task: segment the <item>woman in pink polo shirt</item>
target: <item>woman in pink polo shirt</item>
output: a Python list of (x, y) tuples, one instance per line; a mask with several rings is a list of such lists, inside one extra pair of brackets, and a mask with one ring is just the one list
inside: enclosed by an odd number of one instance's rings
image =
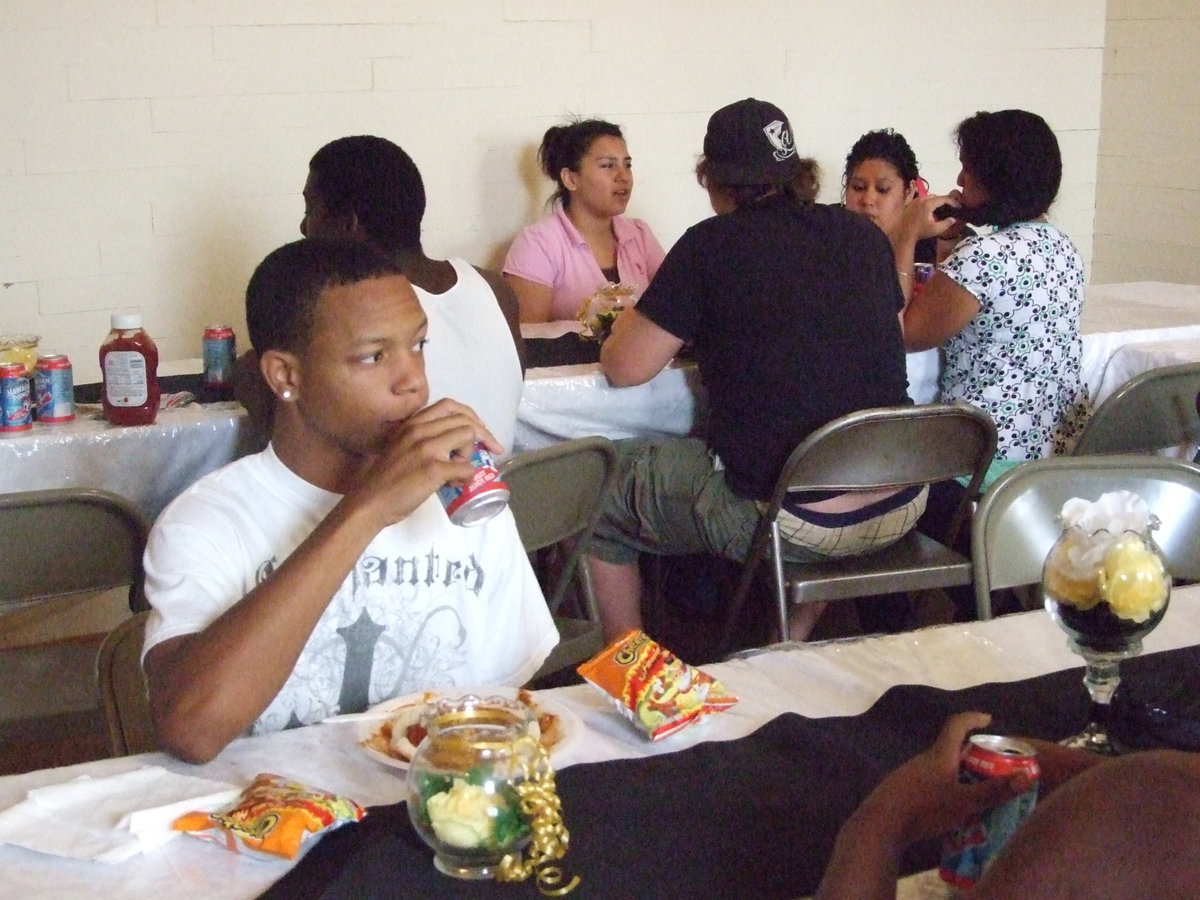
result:
[(638, 297), (655, 274), (665, 254), (645, 222), (623, 216), (633, 190), (632, 163), (619, 125), (592, 119), (549, 128), (537, 153), (542, 170), (557, 183), (552, 214), (545, 219), (522, 230), (510, 247), (503, 266), (503, 274), (519, 299), (521, 322), (541, 322), (576, 318), (584, 302), (600, 287), (612, 282), (631, 285)]

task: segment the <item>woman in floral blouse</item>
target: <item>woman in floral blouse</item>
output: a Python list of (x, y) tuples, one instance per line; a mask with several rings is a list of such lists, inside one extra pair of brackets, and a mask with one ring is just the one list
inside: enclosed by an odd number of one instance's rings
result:
[[(1084, 283), (1083, 264), (1073, 242), (1044, 218), (1060, 186), (1062, 161), (1056, 137), (1042, 117), (1020, 109), (978, 113), (958, 125), (957, 138), (961, 167), (957, 191), (912, 202), (906, 209), (900, 235), (893, 242), (906, 305), (900, 317), (909, 352), (940, 346), (944, 355), (940, 384), (941, 401), (965, 400), (989, 412), (999, 429), (998, 461), (1017, 462), (1069, 451), (1091, 410), (1081, 378), (1082, 347), (1079, 329)], [(958, 219), (995, 229), (963, 240), (939, 268), (925, 289), (915, 296), (901, 260), (912, 260), (912, 246), (918, 239), (947, 231)], [(946, 204), (958, 208), (952, 218), (938, 218), (934, 211)]]

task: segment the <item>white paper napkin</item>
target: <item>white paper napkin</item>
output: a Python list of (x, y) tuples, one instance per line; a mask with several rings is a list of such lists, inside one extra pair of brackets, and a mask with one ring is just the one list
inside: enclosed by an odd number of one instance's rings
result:
[(63, 857), (116, 863), (153, 849), (181, 834), (170, 827), (176, 817), (190, 811), (213, 811), (234, 803), (242, 790), (231, 784), (173, 773), (159, 766), (145, 766), (127, 773), (103, 777), (81, 776), (66, 782), (28, 791), (26, 799), (0, 813), (0, 842)]

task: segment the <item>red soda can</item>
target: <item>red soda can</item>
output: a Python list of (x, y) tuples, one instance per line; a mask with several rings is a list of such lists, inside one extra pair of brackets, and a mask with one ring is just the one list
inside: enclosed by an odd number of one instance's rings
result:
[(438, 495), (450, 519), (454, 524), (465, 527), (479, 524), (493, 517), (507, 505), (510, 493), (506, 484), (499, 480), (499, 472), (490, 454), (482, 444), (476, 442), (471, 459), (476, 471), (469, 483), (462, 487), (444, 485), (438, 489)]
[(32, 411), (29, 379), (25, 366), (20, 363), (8, 363), (0, 365), (0, 432), (16, 432), (32, 429)]
[(39, 422), (54, 423), (71, 421), (75, 419), (72, 365), (65, 354), (46, 353), (39, 356), (34, 375), (34, 400), (36, 407), (36, 417)]
[(234, 367), (236, 359), (236, 339), (233, 329), (226, 325), (210, 325), (205, 328), (203, 335), (203, 371), (202, 382), (205, 387), (214, 388), (227, 388), (232, 386)]
[(942, 880), (957, 888), (964, 889), (974, 885), (1022, 822), (1033, 811), (1037, 798), (1040, 769), (1034, 748), (1026, 742), (1006, 736), (977, 734), (970, 737), (960, 766), (959, 781), (965, 783), (981, 781), (988, 778), (1004, 778), (1023, 771), (1031, 782), (1030, 790), (998, 806), (971, 817), (945, 838), (939, 874)]

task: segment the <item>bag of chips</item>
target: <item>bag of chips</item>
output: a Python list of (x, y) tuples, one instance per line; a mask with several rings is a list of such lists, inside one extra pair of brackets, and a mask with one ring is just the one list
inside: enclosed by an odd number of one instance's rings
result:
[(230, 850), (264, 858), (295, 858), (310, 842), (325, 832), (348, 822), (358, 822), (367, 812), (354, 801), (325, 791), (310, 788), (277, 775), (262, 773), (242, 793), (236, 805), (226, 811), (213, 813), (197, 812), (187, 813), (174, 821), (172, 828), (221, 844)]
[(685, 663), (642, 632), (630, 630), (576, 669), (583, 678), (611, 697), (622, 714), (652, 740), (664, 738), (700, 720), (703, 716), (730, 708), (738, 699), (726, 691), (720, 683), (703, 671)]

